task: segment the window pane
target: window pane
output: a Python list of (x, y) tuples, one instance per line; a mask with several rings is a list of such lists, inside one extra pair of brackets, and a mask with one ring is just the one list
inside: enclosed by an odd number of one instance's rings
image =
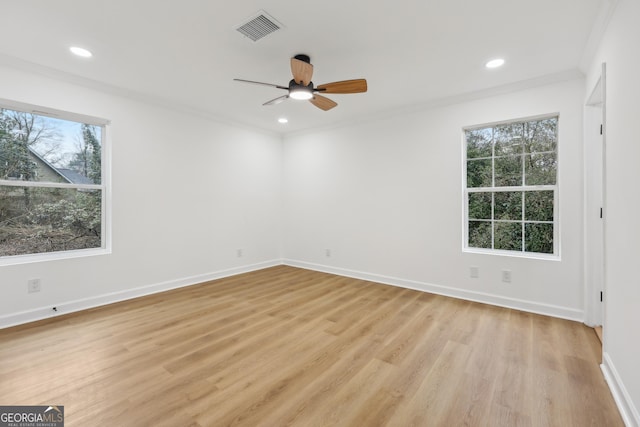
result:
[(486, 187), (492, 187), (492, 159), (484, 159), (482, 160), (467, 160), (467, 188)]
[(0, 186), (0, 256), (31, 254), (101, 247), (101, 190), (81, 190), (69, 189)]
[(544, 153), (542, 154), (533, 154), (525, 156), (525, 177), (526, 185), (555, 185), (556, 181), (557, 161), (556, 153)]
[(554, 213), (554, 191), (531, 191), (525, 193), (525, 220), (532, 221), (547, 221), (552, 222)]
[(467, 147), (467, 158), (469, 159), (483, 157), (492, 157), (492, 128), (486, 128), (482, 129), (469, 130), (465, 132)]
[(101, 184), (101, 127), (24, 112), (4, 109), (0, 109), (0, 179), (61, 183), (84, 184)]
[(469, 193), (468, 210), (469, 219), (491, 219), (492, 209), (492, 193), (488, 192), (484, 193)]
[(494, 249), (522, 251), (522, 223), (511, 223), (495, 222), (495, 236)]
[(512, 156), (495, 158), (495, 187), (506, 186), (522, 186), (522, 156), (517, 156)]
[(469, 230), (469, 242), (467, 246), (477, 248), (492, 248), (491, 229), (491, 222), (487, 221), (469, 221), (468, 226)]
[(522, 192), (518, 191), (519, 192), (498, 192), (494, 193), (495, 203), (494, 214), (494, 218), (498, 220), (522, 220)]
[(556, 151), (557, 145), (557, 117), (534, 121), (526, 122), (525, 149), (527, 153)]
[(513, 155), (522, 154), (523, 132), (523, 123), (513, 123), (497, 126), (496, 126), (494, 131), (495, 147), (495, 156)]
[[(504, 123), (466, 131), (467, 193), (466, 220), (468, 224), (468, 247), (488, 248), (491, 243), (492, 249), (547, 253), (554, 253), (553, 231), (555, 226), (554, 207), (556, 194), (558, 161), (557, 147), (558, 143), (558, 116), (528, 121)], [(524, 234), (526, 224), (529, 235)], [(540, 189), (545, 191), (532, 191)]]
[(525, 250), (528, 252), (532, 252), (552, 254), (553, 252), (553, 224), (525, 223)]

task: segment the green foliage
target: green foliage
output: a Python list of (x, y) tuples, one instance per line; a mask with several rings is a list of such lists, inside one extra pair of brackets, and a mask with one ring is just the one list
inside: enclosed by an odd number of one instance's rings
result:
[(556, 182), (557, 160), (557, 156), (555, 152), (549, 153), (532, 154), (525, 156), (525, 175), (526, 185), (554, 185)]
[(545, 221), (549, 222), (553, 221), (554, 211), (554, 196), (553, 191), (533, 191), (525, 193), (525, 220), (530, 221)]
[(522, 220), (522, 192), (518, 191), (519, 192), (496, 192), (494, 195), (495, 204), (494, 209), (494, 215), (495, 219), (504, 220)]
[(492, 249), (492, 232), (491, 228), (492, 224), (488, 221), (469, 221), (469, 247)]
[(553, 224), (527, 223), (525, 226), (525, 250), (530, 252), (553, 254)]
[(467, 161), (467, 185), (469, 188), (488, 187), (492, 186), (492, 159), (475, 159)]
[(34, 180), (36, 173), (36, 166), (29, 157), (28, 146), (28, 140), (23, 133), (20, 133), (19, 125), (9, 113), (9, 110), (0, 109), (0, 179)]
[[(518, 122), (465, 131), (467, 147), (467, 188), (482, 190), (468, 192), (468, 247), (521, 251), (529, 252), (544, 253), (554, 253), (554, 190), (522, 188), (525, 186), (551, 186), (556, 184), (557, 174), (557, 117), (523, 122)], [(495, 187), (512, 187), (514, 191), (495, 191)]]
[(525, 153), (534, 153), (553, 152), (557, 151), (557, 118), (549, 118), (535, 121), (530, 121), (525, 123), (524, 146)]
[(469, 219), (492, 219), (492, 192), (481, 192), (475, 193), (469, 193), (468, 210), (468, 215)]
[(467, 145), (467, 159), (492, 157), (492, 152), (493, 136), (490, 128), (481, 129), (467, 130), (465, 133)]
[(37, 225), (45, 225), (55, 229), (69, 230), (76, 236), (80, 236), (91, 235), (100, 236), (101, 232), (101, 200), (99, 191), (87, 192), (77, 191), (74, 198), (63, 198), (51, 203), (44, 203), (37, 206), (28, 213), (28, 220)]
[(99, 184), (101, 181), (102, 168), (101, 163), (101, 147), (96, 137), (94, 127), (86, 124), (82, 125), (83, 138), (86, 145), (91, 147), (91, 151), (90, 164), (87, 176), (91, 179), (93, 183)]
[(517, 155), (522, 153), (523, 145), (522, 147), (523, 141), (524, 123), (513, 123), (509, 124), (496, 126), (494, 131), (495, 157), (503, 156)]
[(77, 150), (69, 162), (68, 167), (73, 170), (90, 179), (93, 184), (101, 184), (101, 173), (102, 169), (101, 162), (101, 146), (96, 136), (95, 126), (82, 124), (82, 138)]
[(508, 223), (500, 222), (496, 222), (494, 225), (495, 229), (494, 246), (495, 249), (504, 250), (520, 251), (522, 248), (522, 226), (520, 222), (515, 223), (507, 222)]
[(522, 185), (522, 156), (518, 155), (510, 155), (508, 156), (495, 158), (495, 187), (512, 186), (518, 186)]

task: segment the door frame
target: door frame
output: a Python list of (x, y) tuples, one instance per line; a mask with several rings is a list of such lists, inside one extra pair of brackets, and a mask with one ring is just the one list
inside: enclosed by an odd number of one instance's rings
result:
[(585, 324), (592, 326), (606, 326), (606, 305), (604, 301), (606, 297), (606, 249), (606, 118), (606, 63), (602, 63), (600, 76), (593, 88), (584, 108), (584, 242), (584, 267), (585, 289), (584, 301), (585, 309)]

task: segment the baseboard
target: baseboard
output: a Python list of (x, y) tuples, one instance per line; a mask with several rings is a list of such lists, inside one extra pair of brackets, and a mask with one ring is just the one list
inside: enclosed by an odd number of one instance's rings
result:
[(460, 299), (498, 306), (575, 321), (582, 322), (584, 318), (584, 312), (581, 310), (506, 297), (487, 293), (477, 292), (428, 283), (369, 273), (301, 261), (288, 259), (283, 259), (283, 264), (295, 267), (328, 273), (370, 281), (384, 284), (412, 289)]
[(580, 310), (500, 296), (410, 280), (340, 268), (288, 259), (270, 261), (169, 281), (73, 301), (57, 304), (55, 313), (52, 306), (48, 306), (26, 311), (11, 314), (0, 317), (0, 329), (36, 321), (130, 299), (222, 278), (284, 264), (290, 266), (323, 272), (401, 287), (482, 303), (488, 304), (582, 322), (584, 313)]
[(283, 264), (280, 259), (208, 273), (159, 283), (96, 296), (94, 297), (61, 303), (55, 306), (55, 312), (52, 306), (48, 306), (26, 311), (0, 316), (0, 329), (6, 328), (62, 315), (139, 297), (188, 286), (258, 270)]
[(607, 382), (625, 425), (628, 427), (640, 427), (640, 415), (622, 381), (608, 353), (604, 352), (603, 355), (603, 362), (601, 366), (605, 379)]

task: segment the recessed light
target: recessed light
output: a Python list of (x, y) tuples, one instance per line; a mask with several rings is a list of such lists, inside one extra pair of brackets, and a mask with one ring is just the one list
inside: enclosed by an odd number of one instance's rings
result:
[(485, 65), (486, 68), (497, 68), (505, 64), (505, 60), (501, 58), (496, 58), (498, 59), (495, 59), (488, 61)]
[(85, 58), (89, 58), (93, 56), (91, 52), (89, 50), (79, 47), (74, 46), (69, 48), (69, 49), (74, 55), (79, 56)]
[(286, 118), (279, 118), (278, 121), (279, 123), (284, 124), (288, 123), (288, 119)]

